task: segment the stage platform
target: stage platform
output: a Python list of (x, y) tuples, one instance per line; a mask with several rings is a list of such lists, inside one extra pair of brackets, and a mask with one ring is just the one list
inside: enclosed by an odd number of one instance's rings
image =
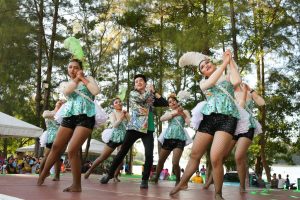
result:
[[(28, 200), (94, 200), (98, 199), (105, 200), (157, 200), (170, 199), (193, 200), (197, 199), (202, 200), (213, 200), (214, 198), (213, 186), (207, 190), (201, 189), (203, 185), (190, 183), (188, 189), (177, 194), (171, 197), (169, 194), (170, 190), (174, 187), (175, 182), (169, 181), (161, 181), (156, 185), (150, 183), (148, 189), (139, 189), (140, 179), (123, 177), (119, 183), (115, 183), (111, 180), (108, 184), (104, 185), (99, 183), (100, 175), (91, 175), (89, 179), (85, 180), (82, 175), (82, 193), (73, 193), (63, 192), (63, 189), (71, 185), (72, 178), (71, 173), (62, 174), (60, 182), (53, 182), (50, 176), (48, 177), (42, 186), (37, 186), (36, 183), (38, 176), (36, 175), (0, 175), (0, 200), (17, 200), (21, 199)], [(252, 188), (247, 189), (247, 193), (243, 194), (239, 194), (239, 187), (235, 186), (224, 185), (223, 196), (226, 200), (259, 200), (263, 199), (274, 200), (300, 199), (300, 192), (284, 190), (271, 190)]]

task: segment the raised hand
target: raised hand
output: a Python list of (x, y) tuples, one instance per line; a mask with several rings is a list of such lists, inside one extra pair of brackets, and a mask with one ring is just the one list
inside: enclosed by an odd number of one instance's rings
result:
[(83, 77), (84, 79), (84, 74), (82, 70), (80, 70), (76, 73), (76, 77), (81, 80)]

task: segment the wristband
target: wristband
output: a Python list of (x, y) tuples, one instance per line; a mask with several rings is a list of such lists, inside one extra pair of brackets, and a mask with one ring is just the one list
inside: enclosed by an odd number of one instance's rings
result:
[(256, 91), (252, 89), (250, 92), (251, 94)]

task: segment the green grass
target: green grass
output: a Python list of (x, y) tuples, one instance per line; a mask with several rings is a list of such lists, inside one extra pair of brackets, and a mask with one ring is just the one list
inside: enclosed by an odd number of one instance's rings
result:
[(124, 178), (141, 178), (142, 176), (143, 175), (130, 174), (132, 175), (127, 174), (123, 174), (119, 177)]

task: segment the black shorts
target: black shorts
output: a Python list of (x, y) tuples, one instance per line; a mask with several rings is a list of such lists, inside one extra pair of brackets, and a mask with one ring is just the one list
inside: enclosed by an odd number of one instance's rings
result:
[(228, 115), (216, 113), (213, 113), (209, 115), (204, 115), (203, 119), (200, 124), (198, 130), (200, 132), (207, 133), (213, 136), (214, 136), (215, 132), (218, 131), (223, 131), (229, 133), (229, 134), (234, 135), (237, 124), (238, 119), (234, 117)]
[(46, 146), (49, 150), (50, 148), (51, 150), (53, 143), (46, 143)]
[(62, 122), (61, 125), (62, 126), (68, 128), (70, 128), (74, 130), (77, 127), (75, 126), (80, 126), (85, 127), (90, 129), (94, 129), (93, 128), (95, 124), (95, 116), (89, 117), (85, 114), (80, 114), (82, 115), (75, 115), (68, 117), (64, 117)]
[(178, 148), (182, 150), (184, 149), (185, 145), (185, 141), (177, 139), (164, 139), (164, 141), (162, 147), (162, 148), (166, 150), (171, 151), (176, 148)]
[(113, 149), (114, 149), (123, 144), (123, 142), (119, 143), (116, 143), (110, 140), (107, 144), (106, 142), (107, 146), (108, 146)]
[(252, 142), (254, 135), (254, 131), (255, 129), (254, 128), (250, 128), (247, 133), (237, 134), (239, 135), (234, 135), (233, 140), (239, 141), (238, 140), (239, 138), (244, 137), (249, 138)]

